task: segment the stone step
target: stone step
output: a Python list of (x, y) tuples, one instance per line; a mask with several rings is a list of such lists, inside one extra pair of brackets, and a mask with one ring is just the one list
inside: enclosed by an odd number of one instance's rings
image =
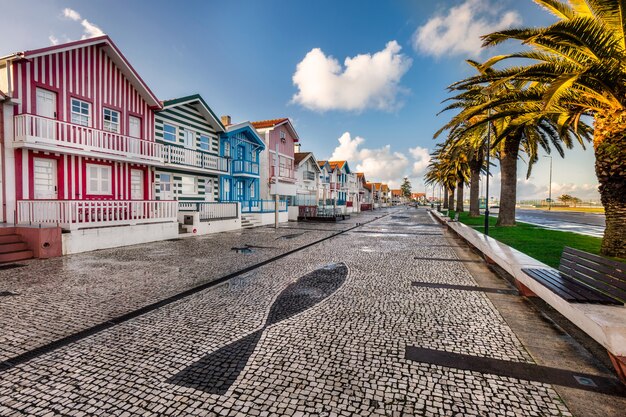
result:
[(0, 236), (9, 235), (14, 235), (15, 233), (15, 228), (13, 227), (0, 227)]
[(23, 250), (19, 251), (4, 253), (0, 253), (0, 263), (14, 262), (33, 258), (33, 252), (29, 250)]
[(0, 244), (0, 254), (28, 250), (27, 244), (23, 242), (16, 242), (14, 243), (8, 243)]
[(0, 244), (17, 243), (23, 242), (20, 236), (15, 234), (6, 234), (4, 235), (0, 235)]

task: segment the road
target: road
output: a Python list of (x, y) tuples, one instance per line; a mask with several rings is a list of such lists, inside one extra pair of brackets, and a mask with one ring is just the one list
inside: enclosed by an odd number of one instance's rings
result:
[[(558, 211), (534, 210), (530, 209), (516, 209), (516, 219), (521, 222), (536, 224), (547, 228), (564, 231), (568, 231), (591, 236), (602, 237), (604, 233), (605, 225), (605, 217), (603, 214), (591, 213), (582, 213)], [(491, 212), (497, 215), (497, 208)]]
[(336, 224), (290, 223), (276, 230), (266, 227), (99, 251), (46, 260), (30, 260), (13, 269), (0, 270), (0, 292), (4, 292), (0, 306), (0, 416), (253, 416), (317, 416), (562, 415), (619, 415), (626, 407), (626, 399), (596, 393), (594, 387), (560, 387), (545, 367), (570, 376), (574, 371), (594, 375), (594, 384), (618, 384), (611, 373), (593, 363), (557, 329), (528, 305), (508, 283), (492, 274), (482, 260), (453, 238), (422, 209), (394, 208), (365, 213)]

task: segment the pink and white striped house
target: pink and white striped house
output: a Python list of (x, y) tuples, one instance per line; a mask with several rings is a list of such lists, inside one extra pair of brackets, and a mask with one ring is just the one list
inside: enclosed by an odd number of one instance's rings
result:
[[(12, 105), (12, 115), (5, 104), (3, 152), (4, 158), (2, 167), (5, 180), (2, 184), (3, 222), (22, 224), (55, 224), (67, 230), (93, 229), (103, 226), (127, 226), (144, 225), (145, 234), (151, 234), (146, 225), (176, 222), (176, 203), (153, 200), (155, 167), (163, 164), (162, 146), (154, 141), (154, 111), (162, 108), (159, 101), (108, 36), (94, 38), (13, 54), (0, 58), (0, 87)], [(104, 238), (100, 245), (116, 246)], [(134, 231), (140, 242), (142, 233)], [(63, 248), (66, 254), (75, 250)]]

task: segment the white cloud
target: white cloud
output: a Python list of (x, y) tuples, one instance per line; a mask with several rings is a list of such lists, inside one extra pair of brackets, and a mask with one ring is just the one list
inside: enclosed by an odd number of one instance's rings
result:
[(423, 174), (427, 167), (430, 162), (431, 158), (429, 150), (419, 146), (414, 147), (416, 148), (409, 148), (409, 152), (415, 160), (412, 167), (412, 175), (419, 176)]
[[(67, 7), (63, 11), (63, 15), (64, 17), (74, 21), (80, 22), (83, 28), (83, 34), (80, 39), (86, 39), (101, 36), (105, 33), (97, 26), (91, 22), (90, 23), (87, 19), (83, 19), (80, 14), (76, 11)], [(53, 35), (50, 38), (51, 43), (56, 44), (53, 41)]]
[[(421, 167), (424, 163), (425, 158), (430, 158), (428, 150), (419, 146), (409, 149), (409, 157), (402, 152), (392, 151), (390, 144), (379, 148), (367, 148), (362, 146), (365, 142), (364, 138), (357, 136), (353, 138), (350, 133), (346, 131), (338, 140), (339, 144), (334, 150), (329, 160), (347, 160), (353, 171), (364, 172), (367, 180), (373, 182), (386, 182), (393, 188), (398, 188), (404, 176), (415, 177), (419, 176), (423, 169), (418, 169), (416, 174), (416, 166)], [(414, 190), (420, 181), (411, 177)]]
[(337, 110), (359, 111), (369, 108), (389, 111), (399, 107), (398, 96), (403, 90), (399, 83), (412, 64), (412, 60), (406, 56), (400, 53), (402, 47), (395, 41), (390, 41), (383, 50), (373, 54), (361, 54), (354, 57), (346, 57), (343, 67), (333, 56), (328, 56), (319, 48), (312, 49), (297, 66), (296, 70), (292, 78), (294, 85), (299, 89), (293, 97), (291, 101), (309, 109), (318, 111)]
[(412, 38), (413, 47), (417, 52), (438, 57), (445, 55), (468, 55), (474, 57), (480, 56), (482, 43), (480, 36), (521, 23), (521, 16), (515, 11), (502, 11), (495, 3), (488, 0), (465, 0), (465, 2), (448, 10), (447, 14), (438, 14), (432, 17), (422, 26), (415, 31)]
[(50, 35), (48, 39), (49, 39), (51, 45), (58, 45), (59, 43), (59, 39), (54, 36), (55, 35)]

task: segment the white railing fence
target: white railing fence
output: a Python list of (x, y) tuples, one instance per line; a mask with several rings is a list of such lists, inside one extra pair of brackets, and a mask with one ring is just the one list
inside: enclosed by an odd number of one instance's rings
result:
[(17, 204), (17, 218), (18, 224), (38, 225), (58, 225), (63, 228), (72, 229), (163, 222), (177, 222), (178, 206), (176, 201), (123, 200), (21, 200)]
[[(242, 207), (241, 209), (242, 213), (262, 213), (275, 212), (276, 208), (276, 204), (274, 200), (250, 200), (246, 201), (241, 201)], [(283, 200), (279, 201), (278, 211), (282, 212), (287, 211), (287, 201)]]
[(238, 202), (179, 202), (179, 210), (182, 212), (199, 212), (200, 221), (218, 220), (235, 219), (239, 217)]
[(34, 139), (38, 142), (89, 151), (101, 152), (133, 158), (162, 161), (163, 146), (155, 142), (122, 135), (117, 133), (99, 130), (88, 127), (29, 114), (21, 114), (14, 117), (15, 142), (27, 142)]
[(164, 162), (173, 164), (184, 165), (224, 172), (228, 172), (228, 161), (224, 158), (199, 151), (176, 146), (166, 145), (164, 148)]

